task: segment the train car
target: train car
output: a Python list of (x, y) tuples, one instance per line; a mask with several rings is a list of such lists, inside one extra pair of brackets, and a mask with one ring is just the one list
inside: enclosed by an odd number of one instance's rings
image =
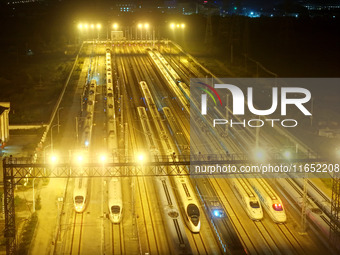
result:
[(159, 152), (157, 148), (157, 144), (153, 136), (152, 130), (151, 127), (146, 111), (144, 107), (137, 107), (138, 114), (140, 119), (145, 136), (148, 147), (148, 149), (152, 155), (156, 155), (160, 153)]
[(182, 131), (173, 114), (169, 107), (163, 107), (163, 112), (171, 130), (171, 136), (175, 138), (176, 142), (177, 148), (182, 155), (189, 155), (190, 153), (190, 147), (189, 143), (185, 137), (185, 136)]
[(231, 178), (230, 177), (229, 182), (234, 193), (240, 203), (243, 207), (250, 218), (251, 219), (257, 221), (257, 220), (261, 220), (263, 217), (263, 212), (259, 198), (247, 180), (248, 179), (236, 178)]
[(88, 183), (88, 179), (86, 178), (76, 178), (75, 180), (75, 184), (73, 194), (73, 201), (75, 210), (77, 213), (81, 213), (85, 210), (87, 203)]
[(172, 250), (171, 254), (192, 254), (192, 252), (185, 229), (183, 222), (183, 218), (181, 216), (179, 207), (176, 201), (174, 193), (170, 183), (169, 177), (165, 176), (157, 177), (154, 179), (160, 206), (162, 208), (164, 221), (166, 225), (168, 233), (167, 237), (168, 237), (170, 243), (174, 244), (170, 246)]
[(286, 222), (286, 215), (284, 207), (280, 198), (279, 197), (266, 181), (262, 178), (249, 178), (248, 180), (261, 201), (262, 205), (275, 223), (282, 223)]
[(116, 177), (112, 177), (110, 181), (108, 187), (108, 201), (109, 217), (112, 223), (117, 224), (121, 222), (122, 218), (122, 212), (123, 208), (122, 199), (122, 195), (121, 180)]
[(201, 224), (200, 219), (200, 213), (199, 204), (196, 197), (189, 180), (186, 176), (174, 176), (174, 180), (177, 190), (180, 202), (181, 202), (181, 207), (184, 213), (185, 219), (185, 221), (189, 229), (194, 233), (199, 233)]

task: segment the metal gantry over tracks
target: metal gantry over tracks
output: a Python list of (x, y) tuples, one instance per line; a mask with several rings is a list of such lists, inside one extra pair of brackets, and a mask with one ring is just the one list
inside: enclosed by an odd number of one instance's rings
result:
[[(190, 173), (190, 166), (200, 166), (216, 164), (223, 165), (228, 164), (237, 166), (246, 164), (250, 165), (254, 164), (254, 160), (249, 160), (246, 155), (232, 155), (228, 154), (224, 155), (174, 155), (156, 156), (146, 162), (142, 162), (132, 158), (120, 158), (114, 163), (96, 163), (78, 164), (70, 162), (65, 162), (54, 164), (48, 164), (33, 162), (31, 158), (15, 158), (9, 157), (3, 159), (4, 204), (5, 214), (5, 230), (4, 235), (6, 239), (6, 254), (16, 254), (16, 232), (15, 217), (14, 194), (15, 185), (23, 178), (73, 178), (86, 176), (86, 178), (103, 177), (132, 177), (186, 175), (206, 177), (207, 173), (202, 174)], [(329, 160), (318, 158), (297, 158), (290, 162), (281, 158), (276, 158), (266, 163), (276, 164), (299, 163), (325, 162)], [(340, 200), (340, 195), (338, 194), (335, 199)], [(336, 190), (340, 193), (339, 189)]]

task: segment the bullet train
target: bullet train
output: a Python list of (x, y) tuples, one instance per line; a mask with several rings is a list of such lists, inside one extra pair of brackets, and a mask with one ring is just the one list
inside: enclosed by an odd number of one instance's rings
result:
[(172, 187), (171, 189), (170, 181), (168, 176), (163, 176), (154, 178), (156, 188), (158, 192), (156, 193), (158, 194), (160, 207), (162, 208), (164, 217), (163, 217), (167, 227), (168, 232), (169, 232), (168, 236), (174, 245), (170, 248), (173, 249), (172, 254), (192, 254), (191, 248), (186, 234), (185, 229), (183, 222), (183, 218), (181, 216), (179, 207), (176, 201), (174, 193)]
[(257, 220), (261, 220), (263, 217), (263, 213), (261, 205), (259, 198), (247, 180), (248, 179), (236, 178), (230, 178), (229, 182), (234, 193), (250, 218), (251, 219), (257, 221)]
[(108, 199), (109, 217), (112, 223), (113, 223), (117, 224), (121, 222), (122, 216), (122, 207), (123, 209), (122, 202), (122, 195), (121, 180), (116, 177), (112, 177), (110, 181), (108, 187)]
[(196, 197), (189, 180), (188, 177), (184, 176), (176, 176), (175, 175), (174, 180), (177, 190), (181, 204), (181, 207), (184, 212), (184, 215), (185, 221), (189, 229), (194, 233), (199, 233), (201, 224), (200, 219), (200, 211), (198, 206), (199, 204)]
[[(189, 178), (183, 175), (184, 176), (173, 176), (173, 181), (177, 189), (178, 196), (181, 208), (184, 213), (184, 218), (187, 225), (190, 230), (194, 233), (198, 233), (200, 230), (200, 211), (198, 205), (199, 205), (191, 184)], [(168, 138), (165, 125), (161, 118), (147, 85), (146, 81), (141, 81), (140, 85), (145, 98), (146, 102), (155, 125), (163, 147), (163, 150), (169, 155), (176, 151), (172, 144)]]
[(261, 201), (262, 205), (272, 219), (275, 223), (282, 223), (286, 222), (286, 215), (284, 207), (280, 198), (270, 186), (267, 182), (267, 181), (262, 178), (249, 178), (248, 180)]
[(77, 213), (81, 213), (85, 210), (87, 202), (88, 184), (88, 179), (86, 178), (76, 178), (75, 180), (75, 184), (73, 194), (73, 201), (75, 210)]

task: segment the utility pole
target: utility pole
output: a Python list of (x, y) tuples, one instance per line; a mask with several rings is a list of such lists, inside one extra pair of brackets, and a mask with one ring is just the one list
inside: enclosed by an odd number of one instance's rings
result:
[(307, 195), (307, 184), (308, 179), (307, 178), (307, 174), (305, 173), (303, 180), (303, 198), (301, 208), (301, 229), (299, 233), (301, 235), (306, 235), (306, 213)]

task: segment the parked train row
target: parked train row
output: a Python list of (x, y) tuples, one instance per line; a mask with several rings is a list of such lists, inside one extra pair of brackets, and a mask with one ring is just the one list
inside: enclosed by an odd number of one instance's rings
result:
[[(196, 233), (200, 231), (200, 214), (199, 205), (190, 181), (187, 176), (181, 175), (177, 175), (172, 178), (176, 188), (182, 209), (185, 215), (185, 221), (188, 227), (192, 232)], [(155, 124), (157, 131), (160, 136), (163, 147), (167, 154), (171, 154), (176, 151), (169, 139), (167, 135), (166, 128), (164, 124), (161, 119), (160, 115), (157, 109), (148, 87), (145, 81), (141, 81), (140, 84), (144, 97), (145, 97), (148, 109), (150, 109), (150, 113)]]
[[(106, 52), (106, 97), (107, 103), (106, 107), (107, 127), (107, 148), (109, 153), (111, 154), (115, 152), (117, 148), (117, 141), (116, 122), (114, 97), (113, 76), (111, 53), (111, 49), (107, 49)], [(122, 200), (122, 190), (121, 179), (116, 177), (112, 177), (108, 184), (108, 200), (109, 218), (111, 222), (116, 224), (121, 222), (122, 216), (123, 205)]]
[(116, 143), (117, 138), (116, 125), (115, 106), (114, 97), (113, 76), (112, 68), (111, 51), (112, 50), (108, 49), (106, 51), (106, 104), (107, 126), (107, 141), (108, 149), (109, 153), (113, 153), (113, 151), (117, 149), (117, 141)]
[[(184, 229), (183, 219), (180, 214), (180, 208), (177, 204), (172, 186), (170, 184), (170, 180), (168, 176), (163, 176), (154, 178), (155, 184), (157, 191), (160, 208), (162, 208), (165, 222), (169, 233), (169, 237), (173, 243), (173, 247), (175, 248), (174, 254), (192, 254), (191, 250), (186, 233)], [(137, 109), (140, 121), (141, 121), (143, 130), (146, 140), (148, 148), (153, 155), (158, 155), (159, 151), (157, 148), (156, 144), (151, 127), (150, 121), (149, 121), (145, 107), (138, 107)]]
[[(281, 201), (278, 196), (270, 186), (264, 179), (255, 179), (251, 180), (251, 185), (247, 179), (238, 178), (240, 179), (233, 178), (230, 183), (236, 196), (241, 200), (238, 200), (242, 203), (249, 217), (254, 220), (261, 220), (263, 217), (263, 213), (261, 203), (275, 223), (282, 223), (286, 221), (286, 215)], [(170, 74), (174, 80), (176, 80), (181, 91), (188, 101), (190, 103), (190, 91), (187, 85), (179, 80), (182, 80), (179, 76), (159, 52), (155, 51), (148, 51), (149, 54), (159, 68), (161, 69), (160, 65), (156, 63), (155, 56), (156, 56)], [(172, 117), (169, 114), (169, 109), (165, 109), (165, 116)], [(175, 137), (181, 139), (180, 133), (176, 133)], [(179, 94), (175, 92), (177, 95)]]
[[(96, 80), (91, 80), (90, 85), (86, 94), (87, 98), (86, 103), (85, 120), (82, 127), (81, 136), (80, 149), (78, 157), (82, 157), (78, 159), (83, 161), (88, 159), (88, 153), (92, 135), (92, 131), (94, 114), (94, 110), (96, 99), (95, 101), (96, 94), (97, 84)], [(85, 175), (84, 177), (75, 179), (75, 184), (73, 192), (73, 202), (76, 213), (82, 213), (85, 209), (87, 204), (88, 196), (88, 179)]]
[(170, 87), (173, 92), (177, 97), (178, 98), (182, 108), (182, 110), (185, 110), (189, 115), (190, 111), (190, 103), (187, 99), (183, 94), (177, 84), (178, 80), (173, 78), (171, 74), (169, 72), (167, 68), (169, 65), (167, 62), (163, 65), (162, 60), (167, 61), (163, 58), (161, 61), (154, 52), (155, 51), (148, 50), (148, 53), (151, 58), (160, 71), (167, 82), (170, 86)]

